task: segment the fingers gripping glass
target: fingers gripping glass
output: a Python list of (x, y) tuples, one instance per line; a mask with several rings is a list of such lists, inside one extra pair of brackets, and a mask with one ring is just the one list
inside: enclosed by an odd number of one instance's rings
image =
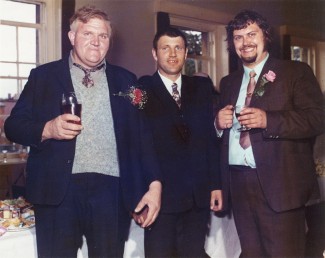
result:
[[(238, 120), (239, 115), (240, 117), (240, 112), (244, 109), (248, 107), (244, 105), (236, 105), (235, 110), (235, 115)], [(248, 127), (244, 125), (240, 125), (242, 126), (236, 130), (241, 131), (247, 131), (251, 129), (251, 128)]]

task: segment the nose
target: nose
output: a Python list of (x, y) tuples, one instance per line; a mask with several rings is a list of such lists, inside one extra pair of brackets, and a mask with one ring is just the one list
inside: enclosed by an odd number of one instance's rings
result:
[(249, 37), (245, 36), (241, 38), (243, 38), (243, 45), (247, 45), (251, 42), (250, 41)]
[(169, 56), (174, 57), (176, 56), (176, 50), (172, 48), (171, 47), (169, 54)]
[(97, 46), (98, 46), (100, 41), (99, 42), (99, 37), (98, 36), (94, 36), (91, 41), (91, 44)]

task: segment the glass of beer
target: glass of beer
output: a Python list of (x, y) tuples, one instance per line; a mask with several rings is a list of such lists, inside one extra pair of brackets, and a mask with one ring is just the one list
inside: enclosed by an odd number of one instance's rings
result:
[[(63, 93), (62, 97), (62, 101), (61, 106), (63, 115), (64, 114), (72, 114), (77, 116), (81, 119), (81, 114), (82, 106), (81, 102), (78, 101), (76, 96), (75, 93), (76, 92), (70, 92), (68, 93)], [(81, 120), (78, 122), (74, 121), (70, 121), (68, 122), (79, 124), (81, 124)]]

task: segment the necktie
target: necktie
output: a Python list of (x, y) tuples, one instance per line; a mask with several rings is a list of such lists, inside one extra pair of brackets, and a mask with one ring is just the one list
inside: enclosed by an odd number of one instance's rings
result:
[[(254, 70), (252, 70), (249, 74), (250, 79), (249, 82), (247, 89), (247, 93), (245, 101), (245, 105), (248, 106), (249, 106), (251, 101), (252, 95), (254, 91), (256, 84), (255, 78), (256, 74)], [(240, 133), (240, 138), (239, 142), (243, 149), (247, 149), (251, 145), (249, 133), (248, 131), (244, 131)]]
[(90, 69), (85, 68), (79, 64), (75, 63), (73, 65), (81, 69), (85, 74), (85, 75), (82, 81), (82, 84), (88, 88), (94, 86), (94, 82), (92, 78), (90, 73), (93, 72), (95, 72), (103, 68), (105, 64), (103, 63), (97, 67)]
[(178, 84), (174, 83), (172, 85), (172, 96), (175, 101), (180, 108), (181, 105), (181, 100), (179, 92), (177, 89), (177, 85)]

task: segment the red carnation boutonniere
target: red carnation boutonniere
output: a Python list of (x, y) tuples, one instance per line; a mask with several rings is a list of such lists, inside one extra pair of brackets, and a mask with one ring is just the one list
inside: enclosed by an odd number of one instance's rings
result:
[(269, 70), (268, 73), (265, 73), (262, 78), (259, 86), (255, 88), (254, 93), (255, 96), (260, 97), (264, 95), (266, 89), (267, 83), (272, 82), (276, 79), (276, 75), (273, 71)]
[(131, 101), (131, 104), (135, 106), (139, 109), (144, 109), (145, 104), (147, 101), (147, 95), (146, 91), (140, 89), (135, 87), (136, 86), (132, 86), (125, 92), (120, 92), (116, 94), (112, 94), (115, 96), (119, 96), (127, 98)]

